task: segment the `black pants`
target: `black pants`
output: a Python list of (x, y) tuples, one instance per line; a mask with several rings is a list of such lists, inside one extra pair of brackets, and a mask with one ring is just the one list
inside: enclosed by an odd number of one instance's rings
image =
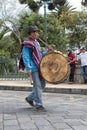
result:
[(70, 64), (70, 71), (69, 80), (70, 82), (74, 82), (75, 69), (76, 68), (75, 64)]

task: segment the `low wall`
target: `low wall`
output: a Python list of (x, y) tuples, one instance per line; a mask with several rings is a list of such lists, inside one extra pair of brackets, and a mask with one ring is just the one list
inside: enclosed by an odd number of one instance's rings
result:
[(77, 64), (76, 66), (75, 75), (75, 82), (78, 83), (83, 83), (83, 79), (80, 72), (80, 65)]
[[(83, 83), (83, 79), (80, 73), (80, 65), (77, 64), (76, 67), (74, 79), (75, 79), (75, 83), (76, 83), (79, 84), (77, 83), (82, 84)], [(63, 82), (68, 83), (69, 81), (69, 77), (67, 77), (67, 79)]]

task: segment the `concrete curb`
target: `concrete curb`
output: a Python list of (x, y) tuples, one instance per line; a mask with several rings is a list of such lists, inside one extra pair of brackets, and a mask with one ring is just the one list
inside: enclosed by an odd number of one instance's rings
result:
[[(44, 92), (57, 93), (71, 94), (87, 94), (87, 90), (85, 87), (84, 89), (80, 88), (61, 88), (57, 87), (59, 88), (53, 87), (54, 88), (50, 87), (46, 87)], [(31, 91), (32, 90), (32, 86), (28, 86), (30, 87), (26, 86), (12, 86), (8, 85), (10, 86), (6, 85), (0, 85), (0, 90), (8, 90), (21, 91)]]

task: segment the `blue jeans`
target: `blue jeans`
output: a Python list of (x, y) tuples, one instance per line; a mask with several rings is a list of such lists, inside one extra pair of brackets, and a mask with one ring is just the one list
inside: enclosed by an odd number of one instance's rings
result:
[(84, 80), (87, 80), (87, 66), (82, 66), (80, 70), (81, 71), (81, 75), (82, 75)]
[(44, 79), (42, 78), (40, 78), (39, 73), (40, 72), (32, 72), (33, 88), (33, 89), (31, 93), (29, 94), (27, 98), (30, 100), (34, 101), (35, 102), (35, 106), (36, 108), (40, 106), (43, 106), (42, 99), (42, 93), (45, 87), (46, 83)]

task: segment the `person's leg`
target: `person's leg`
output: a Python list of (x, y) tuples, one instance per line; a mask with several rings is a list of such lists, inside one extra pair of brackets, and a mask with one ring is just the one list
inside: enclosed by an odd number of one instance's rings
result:
[[(29, 101), (35, 102), (36, 106), (36, 107), (41, 106), (42, 106), (42, 90), (43, 92), (46, 84), (46, 83), (44, 79), (42, 78), (40, 79), (38, 72), (34, 72), (32, 73), (33, 85), (33, 89), (31, 93), (26, 97), (28, 103), (31, 105)], [(34, 103), (33, 102), (33, 104), (34, 104)], [(33, 106), (33, 105), (32, 104), (32, 106)]]
[(69, 78), (69, 82), (71, 82), (71, 74), (72, 76), (71, 71), (71, 65), (70, 67), (70, 71)]
[(43, 92), (45, 90), (46, 82), (42, 77), (41, 79), (41, 85)]
[(73, 64), (71, 68), (71, 81), (74, 82), (74, 78), (75, 72), (75, 65)]
[(24, 99), (32, 106), (34, 106), (34, 86), (33, 84), (33, 89), (31, 93), (29, 93), (29, 95)]
[(87, 66), (84, 66), (84, 75), (85, 83), (87, 83)]
[(33, 92), (29, 95), (32, 97), (33, 95), (33, 100), (34, 98), (36, 108), (40, 106), (43, 106), (42, 101), (42, 89), (43, 89), (41, 85), (41, 80), (39, 76), (39, 73), (37, 72), (33, 72), (32, 74), (33, 84), (34, 82), (34, 87)]
[(28, 97), (27, 95), (28, 100), (32, 100), (33, 102), (34, 98), (34, 87), (33, 85), (33, 89), (31, 93), (29, 93)]
[(83, 65), (80, 69), (80, 72), (83, 78), (85, 84), (86, 81), (85, 80), (85, 71)]

